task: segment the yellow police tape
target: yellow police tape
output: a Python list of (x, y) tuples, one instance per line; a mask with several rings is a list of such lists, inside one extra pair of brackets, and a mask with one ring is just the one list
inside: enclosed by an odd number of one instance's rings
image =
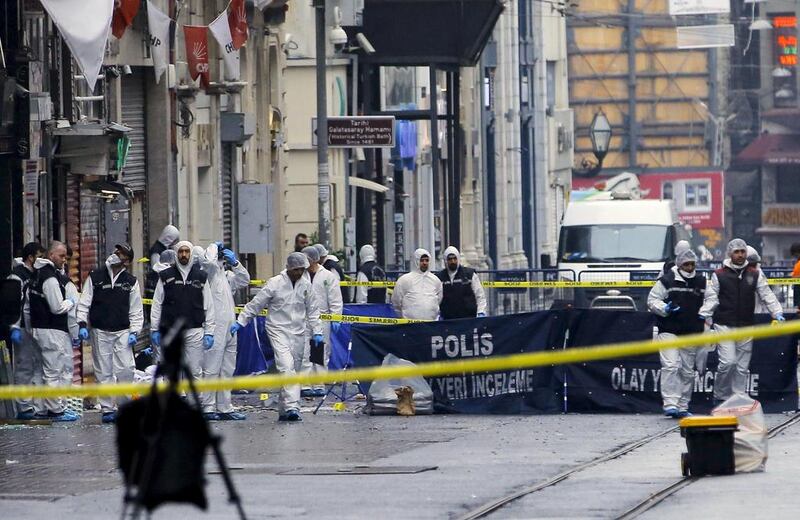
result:
[[(556, 281), (482, 281), (483, 288), (648, 288), (653, 286), (655, 282), (651, 280), (633, 281), (579, 281), (560, 280)], [(391, 288), (395, 286), (397, 282), (387, 281), (344, 281), (339, 284), (343, 287), (358, 287)], [(769, 285), (800, 285), (800, 278), (775, 278), (767, 280)]]
[[(228, 379), (199, 380), (194, 384), (199, 392), (206, 392), (237, 389), (250, 389), (273, 388), (285, 385), (336, 383), (345, 380), (369, 381), (419, 376), (431, 377), (470, 372), (485, 372), (567, 364), (622, 358), (652, 353), (664, 349), (683, 348), (751, 338), (756, 339), (800, 333), (800, 319), (784, 323), (747, 327), (724, 332), (704, 333), (682, 336), (662, 341), (652, 340), (526, 353), (468, 360), (431, 362), (410, 366), (375, 367), (321, 372), (310, 374), (241, 376)], [(25, 398), (82, 397), (142, 395), (149, 391), (150, 384), (88, 384), (83, 386), (61, 387), (21, 386), (0, 386), (0, 399)], [(188, 381), (182, 381), (178, 386), (178, 390), (189, 391)], [(168, 387), (164, 382), (156, 386), (162, 392)]]
[(320, 315), (320, 319), (324, 321), (331, 321), (349, 323), (362, 323), (375, 324), (394, 325), (399, 324), (422, 323), (428, 322), (431, 320), (424, 320), (400, 318), (377, 317), (331, 314), (324, 313)]

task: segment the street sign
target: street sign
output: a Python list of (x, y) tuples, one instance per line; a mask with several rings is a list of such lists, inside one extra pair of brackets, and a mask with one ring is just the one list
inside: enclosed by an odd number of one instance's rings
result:
[[(393, 147), (395, 143), (395, 116), (346, 116), (344, 117), (328, 117), (328, 146), (334, 148), (341, 148), (364, 147), (368, 148)], [(316, 146), (317, 140), (317, 120), (312, 118), (312, 145)]]

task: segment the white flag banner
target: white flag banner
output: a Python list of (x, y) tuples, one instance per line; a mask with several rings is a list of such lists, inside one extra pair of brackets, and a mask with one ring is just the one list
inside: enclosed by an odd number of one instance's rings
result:
[(159, 83), (161, 77), (168, 67), (168, 48), (170, 24), (172, 20), (164, 13), (157, 8), (150, 0), (147, 0), (148, 29), (156, 83)]
[(225, 78), (229, 80), (235, 80), (239, 79), (240, 71), (240, 65), (239, 50), (234, 49), (233, 39), (231, 33), (226, 9), (214, 21), (209, 24), (208, 28), (221, 47), (225, 70)]
[(108, 39), (114, 7), (114, 0), (41, 0), (42, 4), (54, 22), (80, 68), (90, 88), (93, 92), (102, 65)]

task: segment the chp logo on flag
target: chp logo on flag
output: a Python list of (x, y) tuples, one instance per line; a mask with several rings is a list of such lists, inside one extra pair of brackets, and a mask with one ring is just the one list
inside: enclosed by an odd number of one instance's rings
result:
[(236, 51), (246, 44), (248, 37), (248, 27), (244, 0), (232, 0), (229, 7), (228, 18), (228, 22), (232, 39), (233, 47)]
[(172, 21), (166, 14), (161, 11), (149, 0), (147, 0), (148, 29), (156, 83), (159, 83), (161, 77), (168, 68), (168, 46), (170, 26)]
[(203, 87), (208, 88), (210, 83), (207, 35), (207, 26), (191, 26), (187, 25), (183, 26), (188, 64), (190, 75), (193, 80), (200, 78)]
[(222, 55), (224, 63), (225, 79), (232, 80), (237, 80), (240, 74), (239, 51), (235, 48), (228, 17), (224, 11), (207, 27), (221, 47)]

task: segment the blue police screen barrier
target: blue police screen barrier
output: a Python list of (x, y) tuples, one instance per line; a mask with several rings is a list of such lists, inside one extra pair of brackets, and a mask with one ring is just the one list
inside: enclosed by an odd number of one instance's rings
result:
[[(390, 353), (414, 363), (466, 359), (514, 354), (562, 347), (566, 317), (563, 311), (549, 311), (473, 319), (461, 319), (426, 323), (388, 326), (382, 325), (354, 325), (352, 335), (354, 365), (361, 367), (380, 365), (386, 354)], [(473, 373), (427, 378), (434, 393), (434, 407), (437, 412), (514, 414), (559, 412), (561, 404), (554, 389), (555, 381), (553, 366), (483, 373)]]
[[(660, 389), (660, 361), (658, 353), (642, 356), (561, 366), (559, 374), (562, 384), (567, 390), (568, 412), (622, 412), (637, 413), (660, 412), (662, 408)], [(747, 387), (750, 397), (760, 401), (765, 412), (770, 413), (793, 411), (798, 408), (797, 355), (797, 336), (791, 335), (761, 339), (754, 342)], [(569, 348), (623, 341), (632, 341), (652, 338), (656, 319), (650, 313), (587, 310), (575, 310), (570, 325)], [(716, 351), (709, 353), (706, 369), (701, 373), (695, 372), (695, 385), (689, 409), (695, 413), (708, 413), (713, 406), (713, 387), (718, 361)], [(771, 319), (768, 315), (757, 315), (756, 324), (768, 324)]]
[[(265, 327), (266, 318), (261, 316), (252, 321), (245, 327), (238, 332), (238, 345), (236, 367), (234, 375), (247, 375), (258, 374), (267, 372), (274, 362), (274, 356)], [(350, 342), (350, 323), (342, 323), (338, 331), (331, 333), (331, 356), (328, 368), (335, 369), (344, 368), (348, 358), (348, 346)], [(343, 314), (347, 315), (377, 317), (394, 317), (394, 312), (390, 304), (349, 304), (344, 306)]]
[[(644, 312), (589, 310), (550, 311), (495, 317), (392, 326), (378, 325), (355, 325), (352, 332), (352, 356), (355, 366), (379, 366), (388, 352), (415, 363), (529, 352), (652, 339), (656, 317)], [(553, 413), (557, 412), (660, 413), (661, 409), (659, 354), (561, 366), (427, 378), (434, 392), (434, 409), (439, 412), (478, 413)], [(755, 341), (749, 380), (750, 396), (760, 401), (766, 412), (794, 411), (798, 406), (797, 360), (797, 336), (782, 336)], [(697, 376), (690, 411), (707, 412), (710, 408), (717, 357), (712, 353), (706, 370)], [(769, 322), (768, 316), (758, 316), (758, 323)]]

